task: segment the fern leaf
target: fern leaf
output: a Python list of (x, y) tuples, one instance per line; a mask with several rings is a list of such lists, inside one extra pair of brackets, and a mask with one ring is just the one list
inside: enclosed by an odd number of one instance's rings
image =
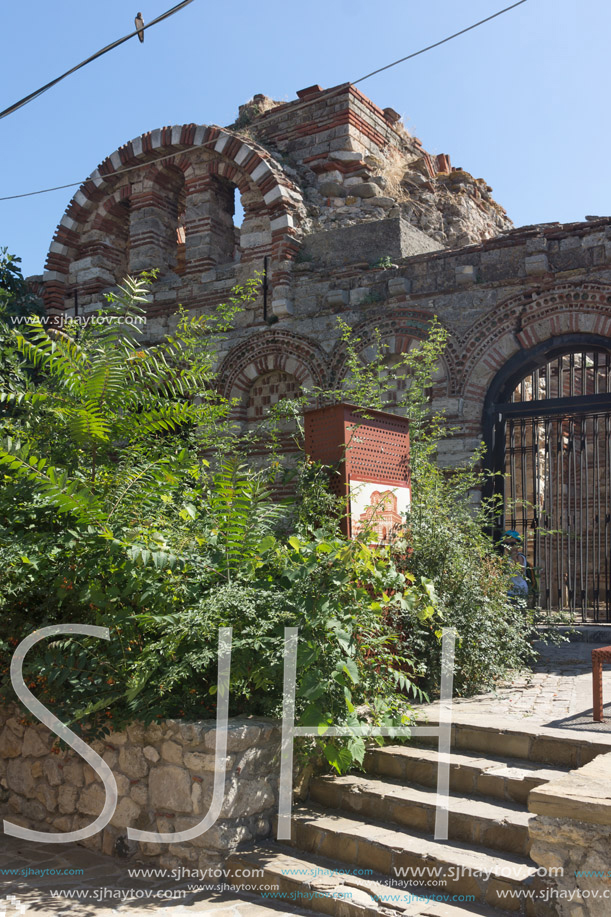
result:
[(67, 474), (47, 464), (45, 460), (30, 455), (28, 448), (9, 438), (0, 447), (0, 465), (6, 468), (19, 478), (27, 480), (34, 484), (38, 492), (61, 513), (72, 513), (84, 521), (100, 521), (102, 516), (100, 504), (93, 494), (78, 482), (69, 480)]

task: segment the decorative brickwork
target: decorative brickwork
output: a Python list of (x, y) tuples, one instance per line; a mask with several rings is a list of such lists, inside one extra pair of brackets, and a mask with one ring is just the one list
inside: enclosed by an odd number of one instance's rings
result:
[(494, 317), (485, 316), (475, 326), (463, 346), (462, 391), (465, 397), (479, 402), (484, 396), (493, 377), (513, 355), (521, 350), (527, 350), (544, 341), (566, 334), (596, 334), (611, 338), (611, 285), (585, 283), (578, 286), (563, 284), (541, 293), (528, 291), (503, 303), (494, 310)]
[(301, 387), (296, 377), (288, 373), (280, 371), (275, 371), (261, 376), (252, 385), (249, 393), (247, 405), (247, 420), (251, 422), (260, 420), (269, 412), (270, 408), (277, 404), (281, 399), (294, 397), (300, 395)]
[[(452, 165), (448, 154), (431, 155), (405, 129), (393, 108), (380, 108), (349, 83), (325, 90), (316, 85), (300, 90), (295, 101), (280, 103), (259, 94), (242, 106), (236, 123), (229, 128), (191, 124), (164, 128), (142, 134), (104, 160), (74, 196), (58, 228), (49, 252), (44, 287), (48, 308), (71, 311), (76, 290), (81, 311), (94, 311), (127, 269), (161, 268), (148, 310), (147, 339), (155, 342), (172, 330), (177, 306), (203, 314), (227, 299), (233, 286), (262, 271), (268, 257), (268, 314), (280, 322), (264, 326), (262, 296), (239, 317), (219, 363), (219, 388), (237, 402), (236, 416), (245, 422), (260, 405), (271, 373), (288, 374), (299, 387), (338, 387), (346, 374), (346, 356), (337, 317), (354, 327), (366, 361), (378, 331), (391, 359), (424, 337), (431, 318), (436, 315), (449, 334), (445, 357), (433, 390), (434, 407), (444, 410), (454, 434), (442, 447), (442, 461), (464, 461), (482, 439), (482, 411), (489, 385), (507, 362), (548, 340), (590, 334), (611, 342), (611, 218), (568, 224), (551, 223), (514, 229), (485, 182)], [(235, 195), (239, 194), (245, 214), (239, 231), (233, 222)]]
[[(360, 340), (359, 348), (362, 359), (366, 363), (375, 355), (375, 346), (378, 334), (386, 356), (388, 365), (400, 363), (400, 355), (418, 346), (418, 342), (425, 339), (431, 316), (427, 314), (409, 310), (396, 310), (391, 318), (367, 320), (354, 328), (355, 337)], [(333, 355), (330, 370), (330, 381), (339, 384), (346, 374), (346, 346), (340, 341)], [(453, 347), (449, 344), (443, 363), (436, 375), (435, 382), (440, 383), (451, 377), (447, 361), (451, 356)]]
[(221, 365), (219, 372), (221, 390), (226, 397), (237, 400), (236, 417), (243, 419), (255, 417), (252, 398), (259, 399), (259, 389), (255, 387), (255, 381), (269, 378), (270, 374), (280, 374), (286, 379), (290, 376), (292, 390), (324, 385), (326, 378), (326, 363), (324, 355), (316, 344), (293, 333), (274, 330), (243, 342), (230, 352)]
[[(211, 178), (217, 178), (236, 186), (247, 199), (246, 222), (265, 216), (268, 239), (249, 239), (245, 248), (260, 249), (259, 254), (271, 254), (274, 262), (290, 261), (297, 248), (294, 240), (304, 215), (301, 193), (266, 150), (253, 141), (216, 127), (185, 125), (148, 132), (123, 146), (100, 164), (72, 199), (57, 229), (48, 255), (45, 274), (47, 307), (63, 311), (69, 284), (82, 293), (95, 293), (116, 279), (109, 275), (101, 258), (81, 264), (88, 246), (98, 234), (109, 211), (108, 201), (129, 201), (131, 216), (130, 234), (131, 270), (159, 267), (163, 273), (176, 263), (168, 249), (175, 236), (179, 189), (185, 186), (187, 211), (186, 222), (187, 260), (191, 272), (209, 268), (215, 263), (213, 255), (206, 256), (205, 236), (214, 220), (214, 209), (209, 213)], [(94, 280), (94, 287), (82, 288), (82, 284)], [(163, 152), (173, 158), (162, 160)]]

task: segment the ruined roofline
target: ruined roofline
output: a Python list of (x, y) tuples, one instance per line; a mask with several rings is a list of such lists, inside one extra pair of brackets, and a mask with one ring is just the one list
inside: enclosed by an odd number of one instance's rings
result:
[(511, 229), (480, 243), (456, 248), (447, 248), (434, 252), (415, 255), (402, 259), (401, 263), (413, 262), (419, 260), (438, 260), (449, 256), (454, 257), (466, 254), (516, 247), (523, 245), (526, 241), (541, 238), (547, 241), (560, 240), (573, 236), (579, 238), (590, 234), (594, 234), (607, 227), (611, 227), (611, 217), (605, 217), (592, 221), (580, 221), (568, 223), (555, 222), (551, 223), (531, 224)]
[[(611, 244), (611, 216), (599, 219), (567, 223), (554, 222), (528, 225), (516, 228), (477, 244), (417, 253), (395, 258), (393, 266), (377, 267), (359, 260), (335, 265), (333, 271), (335, 277), (359, 275), (364, 268), (371, 280), (381, 275), (387, 278), (403, 277), (402, 269), (418, 265), (445, 261), (458, 266), (468, 264), (467, 256), (475, 256), (473, 274), (465, 273), (460, 276), (463, 283), (480, 282), (488, 284), (489, 280), (476, 279), (479, 275), (479, 256), (485, 252), (525, 248), (525, 256), (534, 259), (529, 273), (535, 274), (551, 272), (556, 274), (558, 270), (549, 267), (548, 258), (554, 262), (553, 243), (559, 243), (568, 238), (579, 239), (604, 233), (607, 245)], [(327, 274), (329, 266), (321, 262), (310, 266), (316, 274)], [(502, 276), (504, 282), (512, 279), (512, 270), (509, 261)], [(513, 280), (523, 282), (517, 275)]]
[[(318, 103), (328, 100), (351, 96), (358, 100), (369, 108), (376, 116), (385, 121), (391, 127), (401, 119), (392, 108), (382, 109), (352, 83), (347, 82), (325, 89), (318, 84), (296, 91), (297, 98), (287, 102), (279, 102), (272, 108), (260, 114), (257, 119), (259, 123), (270, 121), (275, 117), (282, 114), (291, 113), (299, 109), (304, 109), (314, 103)], [(413, 138), (417, 144), (421, 145), (420, 141)]]

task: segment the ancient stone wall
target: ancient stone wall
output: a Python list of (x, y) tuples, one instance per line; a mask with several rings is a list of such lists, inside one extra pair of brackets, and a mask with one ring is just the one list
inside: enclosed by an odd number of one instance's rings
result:
[(537, 815), (528, 823), (531, 842), (530, 856), (539, 866), (549, 869), (561, 870), (562, 874), (553, 880), (550, 891), (550, 902), (560, 917), (607, 917), (611, 910), (611, 754), (606, 754), (559, 779), (532, 790), (529, 796), (529, 810)]
[[(468, 458), (483, 439), (484, 401), (498, 373), (513, 359), (528, 361), (539, 346), (588, 337), (611, 341), (611, 218), (566, 225), (551, 223), (514, 229), (484, 181), (452, 166), (448, 155), (431, 156), (404, 128), (396, 111), (380, 108), (347, 83), (326, 91), (315, 85), (299, 92), (297, 100), (281, 104), (260, 95), (241, 108), (238, 120), (229, 128), (191, 124), (160, 129), (139, 136), (104, 160), (73, 198), (51, 245), (45, 277), (45, 297), (50, 311), (72, 314), (76, 297), (80, 313), (94, 312), (125, 271), (158, 266), (161, 272), (148, 307), (146, 337), (155, 342), (173, 329), (177, 306), (205, 314), (229, 296), (233, 286), (267, 267), (268, 292), (267, 313), (276, 323), (264, 322), (262, 295), (239, 315), (219, 357), (219, 385), (237, 401), (236, 416), (246, 424), (259, 416), (262, 405), (298, 388), (341, 385), (345, 372), (345, 349), (338, 326), (338, 317), (354, 327), (368, 361), (376, 328), (381, 333), (389, 362), (424, 338), (432, 317), (437, 316), (448, 333), (448, 347), (438, 369), (433, 392), (434, 407), (446, 412), (450, 434), (441, 450), (441, 462), (452, 464)], [(233, 210), (239, 193), (245, 215), (241, 226), (235, 225)]]
[[(224, 803), (217, 823), (203, 835), (178, 845), (127, 841), (127, 827), (163, 833), (181, 832), (199, 823), (209, 809), (214, 778), (215, 724), (211, 721), (194, 722), (166, 721), (145, 727), (135, 723), (126, 730), (89, 743), (114, 772), (118, 790), (118, 802), (113, 818), (103, 831), (81, 843), (109, 855), (128, 856), (168, 868), (182, 865), (203, 870), (219, 866), (236, 847), (268, 835), (277, 810), (280, 732), (271, 720), (229, 720)], [(29, 725), (16, 708), (0, 710), (0, 812), (7, 821), (43, 832), (68, 832), (88, 826), (101, 813), (106, 798), (102, 783), (93, 768), (71, 749), (60, 750), (49, 730), (41, 724)]]
[(279, 104), (260, 97), (254, 108), (261, 111), (250, 120), (249, 128), (260, 140), (287, 160), (298, 176), (314, 226), (327, 229), (399, 215), (440, 244), (455, 247), (484, 240), (512, 226), (505, 212), (491, 197), (491, 189), (484, 179), (475, 179), (462, 168), (453, 168), (447, 154), (432, 156), (423, 149), (421, 141), (407, 132), (398, 114), (391, 108), (381, 109), (353, 86), (345, 85), (326, 90), (317, 85), (298, 92), (298, 102)]

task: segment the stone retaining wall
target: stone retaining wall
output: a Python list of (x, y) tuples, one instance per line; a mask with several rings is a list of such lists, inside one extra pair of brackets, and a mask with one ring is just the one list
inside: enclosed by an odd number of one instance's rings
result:
[[(118, 802), (113, 818), (101, 833), (81, 843), (110, 855), (130, 856), (171, 869), (180, 865), (203, 869), (219, 866), (236, 847), (269, 834), (278, 799), (280, 731), (272, 720), (241, 718), (229, 722), (224, 803), (218, 821), (210, 830), (189, 842), (168, 845), (127, 841), (126, 827), (166, 833), (185, 830), (199, 823), (209, 809), (214, 777), (215, 723), (211, 721), (187, 722), (169, 720), (146, 727), (136, 723), (120, 733), (89, 743), (114, 772), (118, 790)], [(0, 710), (0, 814), (9, 821), (38, 831), (67, 832), (88, 826), (102, 810), (105, 794), (102, 782), (90, 765), (71, 749), (61, 750), (48, 729), (41, 724), (30, 725), (16, 709)]]
[(599, 757), (559, 779), (532, 790), (529, 796), (529, 810), (537, 815), (528, 825), (532, 843), (530, 856), (537, 864), (548, 869), (562, 869), (563, 875), (552, 880), (551, 901), (560, 917), (607, 917), (611, 912), (611, 753)]

